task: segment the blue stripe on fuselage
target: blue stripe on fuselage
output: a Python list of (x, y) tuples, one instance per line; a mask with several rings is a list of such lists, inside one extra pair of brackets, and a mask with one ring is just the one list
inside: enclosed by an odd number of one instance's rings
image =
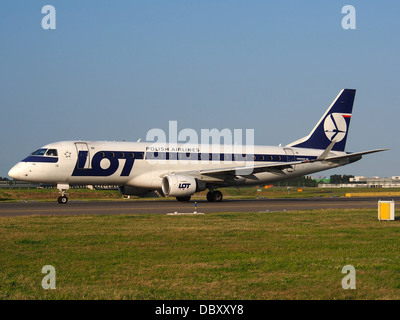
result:
[(31, 155), (21, 161), (22, 162), (34, 162), (51, 163), (57, 163), (58, 161), (58, 157), (53, 157), (41, 156), (37, 156)]
[(278, 154), (235, 154), (213, 153), (186, 153), (178, 152), (180, 153), (172, 152), (151, 152), (147, 151), (145, 159), (148, 160), (186, 160), (199, 161), (203, 160), (216, 161), (249, 161), (253, 160), (255, 162), (287, 162), (292, 161), (313, 160), (317, 158), (316, 156), (309, 156)]

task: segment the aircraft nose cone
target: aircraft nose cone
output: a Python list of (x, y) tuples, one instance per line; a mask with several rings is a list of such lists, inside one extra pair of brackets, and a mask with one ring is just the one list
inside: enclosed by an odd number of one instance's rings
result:
[(8, 173), (8, 175), (12, 178), (16, 179), (20, 179), (21, 171), (21, 169), (19, 164), (15, 165), (13, 168), (12, 167)]

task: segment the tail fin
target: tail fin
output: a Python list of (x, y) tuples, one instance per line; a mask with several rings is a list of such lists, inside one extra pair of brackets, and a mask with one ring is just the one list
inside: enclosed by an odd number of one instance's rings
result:
[(335, 151), (344, 151), (351, 118), (351, 116), (356, 90), (352, 89), (343, 89), (338, 95), (314, 128), (309, 135), (289, 144), (288, 147), (314, 148), (315, 149), (325, 149), (334, 141), (336, 142), (331, 149)]

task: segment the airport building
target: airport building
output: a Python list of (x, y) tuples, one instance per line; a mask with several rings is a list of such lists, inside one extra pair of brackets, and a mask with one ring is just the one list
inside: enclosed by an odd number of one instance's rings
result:
[(336, 184), (322, 183), (317, 186), (319, 187), (326, 188), (330, 188), (337, 187), (335, 188), (346, 187), (356, 187), (361, 188), (359, 187), (372, 188), (400, 188), (400, 176), (393, 176), (390, 178), (381, 178), (376, 176), (374, 177), (356, 176), (349, 179), (349, 183), (345, 184)]

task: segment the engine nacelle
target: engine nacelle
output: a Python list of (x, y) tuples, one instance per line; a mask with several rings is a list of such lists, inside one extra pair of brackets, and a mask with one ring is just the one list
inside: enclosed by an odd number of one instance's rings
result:
[(175, 175), (168, 175), (163, 178), (162, 183), (162, 191), (165, 196), (173, 196), (178, 197), (191, 196), (196, 192), (201, 191), (206, 189), (206, 183), (199, 181), (194, 178), (189, 176)]
[(142, 197), (152, 197), (156, 195), (159, 196), (155, 191), (137, 187), (129, 186), (120, 186), (119, 185), (118, 190), (122, 195), (132, 195)]

